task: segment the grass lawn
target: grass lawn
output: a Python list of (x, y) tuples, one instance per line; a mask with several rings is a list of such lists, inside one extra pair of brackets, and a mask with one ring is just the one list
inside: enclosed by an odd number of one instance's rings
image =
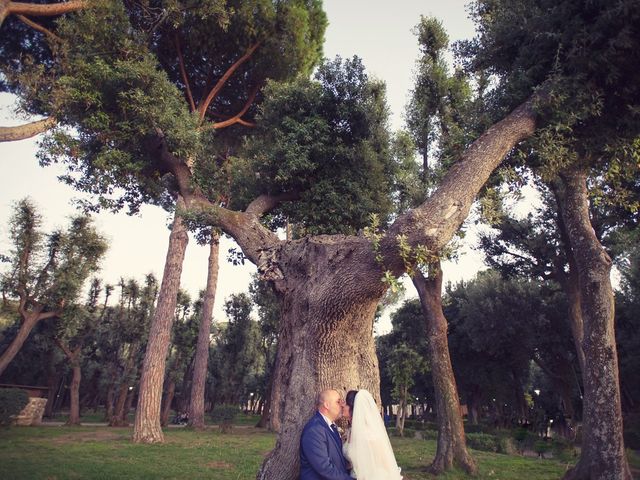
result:
[[(16, 427), (0, 431), (0, 479), (54, 480), (71, 479), (204, 479), (229, 480), (253, 479), (263, 458), (275, 443), (275, 435), (249, 427), (236, 428), (231, 434), (220, 434), (216, 428), (201, 433), (183, 429), (169, 429), (165, 431), (166, 444), (160, 445), (135, 445), (130, 442), (132, 428), (84, 427)], [(551, 459), (542, 460), (476, 451), (471, 451), (479, 463), (480, 479), (518, 480), (527, 479), (559, 479), (567, 465)], [(433, 440), (406, 439), (393, 437), (392, 441), (398, 461), (407, 480), (418, 480), (435, 478), (423, 471), (435, 455), (435, 444)], [(451, 472), (438, 478), (449, 480), (467, 478), (462, 472)]]

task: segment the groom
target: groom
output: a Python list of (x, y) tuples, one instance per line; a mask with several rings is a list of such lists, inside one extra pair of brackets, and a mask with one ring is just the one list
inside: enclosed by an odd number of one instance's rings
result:
[(339, 393), (335, 390), (325, 390), (319, 394), (316, 403), (318, 412), (308, 421), (303, 430), (300, 445), (300, 459), (301, 465), (300, 480), (352, 480), (348, 472), (347, 463), (342, 452), (342, 442), (334, 421), (340, 418), (343, 402)]

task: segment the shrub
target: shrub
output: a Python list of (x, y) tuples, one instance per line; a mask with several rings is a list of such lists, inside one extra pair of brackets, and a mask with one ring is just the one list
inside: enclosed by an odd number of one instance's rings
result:
[(551, 443), (543, 439), (539, 439), (541, 440), (536, 441), (534, 445), (534, 450), (540, 457), (544, 458), (544, 454), (548, 452), (552, 449), (552, 447)]
[(466, 435), (467, 446), (473, 449), (483, 451), (494, 452), (498, 453), (500, 448), (498, 439), (496, 436), (482, 433), (470, 433)]
[(569, 463), (574, 462), (577, 455), (577, 451), (573, 443), (570, 441), (561, 437), (559, 437), (554, 439), (552, 445), (553, 453), (554, 457), (564, 462)]
[(219, 424), (221, 432), (226, 433), (230, 432), (232, 429), (233, 423), (236, 418), (239, 411), (238, 407), (235, 405), (225, 404), (221, 404), (214, 407), (211, 413), (211, 417), (214, 422)]
[(29, 402), (29, 398), (27, 392), (23, 390), (10, 388), (0, 388), (0, 425), (5, 426), (11, 425), (14, 416), (18, 415)]
[(514, 454), (516, 451), (512, 438), (508, 436), (502, 436), (479, 433), (469, 433), (471, 434), (466, 434), (467, 446), (477, 450), (484, 451), (507, 454)]

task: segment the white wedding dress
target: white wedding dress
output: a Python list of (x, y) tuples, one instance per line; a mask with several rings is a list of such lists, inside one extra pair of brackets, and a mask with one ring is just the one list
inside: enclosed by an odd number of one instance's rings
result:
[(343, 444), (343, 454), (351, 463), (353, 467), (351, 476), (360, 480), (403, 480), (398, 466), (385, 428), (377, 406), (371, 394), (365, 390), (359, 390), (355, 398), (352, 416), (352, 426), (348, 441)]

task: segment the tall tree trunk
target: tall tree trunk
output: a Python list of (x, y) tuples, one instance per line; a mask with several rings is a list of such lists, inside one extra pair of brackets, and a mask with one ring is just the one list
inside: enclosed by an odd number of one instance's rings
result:
[(70, 414), (66, 425), (80, 425), (80, 411), (79, 392), (81, 380), (81, 369), (79, 359), (76, 358), (72, 363), (72, 379), (70, 387)]
[(116, 383), (116, 373), (114, 369), (111, 373), (106, 395), (105, 406), (105, 414), (104, 419), (106, 422), (110, 422), (113, 416), (115, 399)]
[(112, 415), (108, 417), (109, 425), (113, 427), (128, 426), (128, 421), (127, 416), (129, 411), (126, 404), (132, 381), (136, 368), (136, 358), (138, 354), (139, 344), (137, 343), (130, 344), (124, 369), (122, 373), (121, 380), (117, 393), (112, 411)]
[(48, 418), (52, 418), (54, 413), (53, 408), (55, 402), (57, 385), (59, 384), (60, 376), (56, 370), (55, 353), (55, 348), (52, 346), (49, 350), (48, 354), (47, 373), (47, 389), (48, 393), (46, 407), (45, 405), (44, 417)]
[(189, 426), (199, 430), (205, 429), (205, 392), (210, 344), (210, 336), (213, 317), (213, 310), (217, 285), (219, 266), (219, 233), (212, 228), (211, 234), (207, 281), (203, 302), (195, 357), (193, 373), (189, 409)]
[(462, 468), (468, 473), (473, 475), (477, 474), (477, 464), (467, 450), (464, 428), (455, 378), (450, 358), (447, 336), (447, 322), (442, 309), (442, 281), (443, 275), (439, 260), (429, 267), (429, 277), (425, 278), (420, 271), (416, 271), (412, 279), (418, 293), (423, 313), (425, 318), (431, 365), (435, 394), (438, 429), (437, 451), (430, 468), (433, 473), (439, 474), (452, 468), (454, 464)]
[(80, 397), (79, 392), (81, 377), (80, 354), (81, 356), (82, 345), (77, 346), (73, 349), (66, 345), (59, 339), (55, 338), (56, 343), (64, 353), (72, 368), (72, 379), (69, 390), (70, 400), (70, 414), (66, 424), (69, 425), (80, 425), (80, 410), (79, 403)]
[(188, 240), (187, 230), (179, 213), (184, 207), (183, 198), (179, 196), (176, 206), (176, 212), (173, 223), (161, 286), (159, 293), (157, 306), (151, 321), (148, 342), (141, 375), (137, 407), (136, 411), (133, 436), (133, 441), (137, 443), (160, 443), (164, 441), (164, 437), (160, 424), (160, 413), (162, 390), (165, 374), (166, 360), (170, 339), (171, 327), (174, 318), (183, 263)]
[(131, 410), (136, 394), (136, 390), (135, 386), (131, 386), (128, 391), (127, 397), (126, 398), (124, 412), (124, 416), (125, 424), (128, 425), (128, 416)]
[(175, 394), (176, 386), (175, 379), (171, 378), (168, 383), (167, 390), (164, 397), (161, 414), (161, 426), (165, 427), (168, 425), (171, 408)]
[(127, 395), (129, 390), (129, 386), (128, 375), (124, 374), (117, 392), (118, 393), (115, 400), (115, 405), (113, 409), (113, 414), (109, 422), (109, 426), (116, 427), (126, 426), (127, 425), (125, 408)]
[(563, 187), (557, 182), (551, 182), (550, 187), (555, 197), (558, 210), (556, 218), (557, 218), (558, 230), (563, 243), (566, 260), (569, 266), (569, 270), (565, 274), (564, 265), (558, 266), (556, 277), (560, 283), (567, 297), (569, 305), (568, 310), (568, 319), (574, 342), (583, 382), (585, 381), (585, 356), (583, 348), (584, 328), (581, 307), (581, 294), (579, 276), (577, 263), (571, 247), (571, 241), (565, 220), (562, 212), (564, 207), (562, 197), (560, 190)]
[(204, 404), (205, 388), (207, 384), (207, 365), (209, 361), (209, 354), (211, 327), (211, 323), (213, 319), (213, 308), (215, 301), (218, 284), (218, 260), (220, 248), (220, 235), (212, 229), (209, 247), (209, 267), (207, 273), (207, 284), (202, 305), (202, 313), (200, 319), (200, 328), (198, 332), (198, 342), (196, 346), (196, 354), (193, 366), (193, 377), (191, 383), (191, 398), (189, 404), (189, 426), (199, 430), (204, 429)]
[(624, 448), (617, 354), (614, 326), (614, 299), (610, 276), (612, 262), (597, 238), (590, 222), (588, 197), (585, 172), (575, 169), (563, 172), (562, 212), (577, 267), (580, 287), (581, 307), (584, 324), (584, 335), (583, 348), (585, 355), (583, 414), (583, 435), (581, 455), (577, 465), (566, 473), (564, 479), (577, 480), (613, 479), (620, 480), (632, 480)]
[(263, 400), (261, 416), (257, 424), (256, 423), (256, 428), (265, 428), (271, 425), (269, 421), (270, 417), (271, 403), (271, 399), (273, 387), (273, 370), (270, 376), (265, 394), (265, 398)]

